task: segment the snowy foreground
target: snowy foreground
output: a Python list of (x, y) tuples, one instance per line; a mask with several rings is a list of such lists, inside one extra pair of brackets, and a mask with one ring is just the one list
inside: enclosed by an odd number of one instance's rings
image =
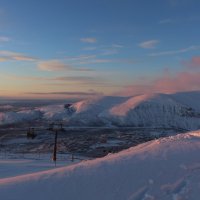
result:
[[(200, 131), (197, 131), (161, 139), (145, 143), (116, 154), (111, 154), (103, 158), (90, 161), (86, 161), (66, 167), (61, 167), (49, 170), (42, 171), (34, 173), (26, 172), (25, 167), (24, 175), (20, 175), (6, 178), (0, 178), (0, 199), (5, 200), (64, 200), (68, 199), (73, 200), (166, 200), (170, 199), (175, 200), (200, 200)], [(0, 169), (4, 166), (0, 164)]]

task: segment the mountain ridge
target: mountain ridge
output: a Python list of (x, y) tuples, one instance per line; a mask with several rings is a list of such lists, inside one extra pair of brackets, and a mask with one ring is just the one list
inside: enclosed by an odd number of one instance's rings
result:
[(60, 104), (38, 107), (36, 107), (30, 110), (25, 109), (15, 112), (13, 111), (0, 113), (0, 124), (6, 124), (19, 123), (24, 121), (30, 122), (36, 120), (47, 121), (62, 121), (68, 125), (84, 126), (122, 126), (145, 127), (159, 127), (168, 128), (172, 127), (190, 130), (200, 129), (200, 91), (193, 92), (187, 92), (172, 94), (159, 94), (161, 93), (139, 95), (131, 97), (109, 96), (98, 96), (67, 105)]

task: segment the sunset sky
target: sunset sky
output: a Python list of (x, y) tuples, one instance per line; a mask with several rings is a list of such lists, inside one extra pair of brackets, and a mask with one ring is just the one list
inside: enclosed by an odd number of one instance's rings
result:
[(180, 91), (200, 90), (200, 0), (195, 0), (0, 0), (0, 97), (29, 98), (57, 98), (85, 96), (96, 94), (115, 95), (131, 95), (149, 92), (161, 92), (168, 93)]

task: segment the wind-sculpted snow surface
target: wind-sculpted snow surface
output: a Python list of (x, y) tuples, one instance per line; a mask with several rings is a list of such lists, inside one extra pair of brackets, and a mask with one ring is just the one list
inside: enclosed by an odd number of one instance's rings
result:
[(21, 122), (27, 122), (39, 119), (41, 117), (41, 113), (39, 111), (33, 110), (24, 110), (26, 111), (12, 112), (5, 112), (7, 113), (0, 112), (0, 125), (7, 124), (13, 124)]
[(0, 189), (1, 199), (6, 200), (45, 200), (43, 199), (54, 200), (56, 199), (63, 200), (69, 199), (74, 200), (145, 200), (155, 200), (159, 199), (166, 200), (178, 200), (182, 199), (199, 200), (200, 192), (199, 188), (200, 176), (200, 159), (199, 155), (200, 147), (200, 131), (187, 133), (160, 139), (139, 145), (115, 154), (111, 154), (103, 158), (90, 161), (86, 161), (70, 166), (29, 174), (24, 173), (24, 175), (13, 177), (0, 179)]
[(29, 121), (37, 119), (48, 121), (57, 120), (67, 121), (68, 125), (85, 126), (123, 126), (146, 127), (180, 128), (190, 130), (194, 130), (200, 128), (200, 92), (184, 92), (186, 93), (168, 94), (170, 95), (164, 94), (140, 95), (132, 97), (100, 96), (95, 97), (72, 104), (68, 106), (60, 105), (54, 105), (34, 108), (32, 111), (10, 112), (0, 113), (0, 124), (23, 122), (24, 120)]

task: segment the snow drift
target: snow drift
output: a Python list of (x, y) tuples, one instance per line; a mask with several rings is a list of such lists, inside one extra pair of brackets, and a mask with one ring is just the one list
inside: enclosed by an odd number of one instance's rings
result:
[(200, 159), (199, 155), (200, 147), (200, 131), (196, 131), (160, 139), (136, 146), (116, 154), (111, 154), (105, 157), (91, 161), (87, 161), (67, 167), (59, 168), (31, 174), (27, 174), (15, 177), (0, 179), (0, 192), (2, 200), (23, 200), (27, 199), (32, 200), (45, 200), (43, 199), (53, 200), (57, 199), (62, 200), (68, 199), (79, 200), (138, 200), (150, 200), (157, 199), (168, 200), (175, 199), (173, 200), (187, 199), (198, 200), (200, 195), (199, 189), (200, 175)]

